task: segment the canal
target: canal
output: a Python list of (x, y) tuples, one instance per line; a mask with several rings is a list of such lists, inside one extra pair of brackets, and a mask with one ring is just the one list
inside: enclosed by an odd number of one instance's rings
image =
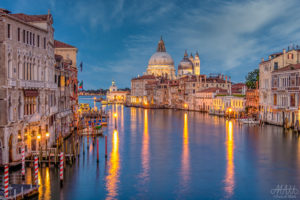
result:
[[(64, 185), (61, 190), (59, 183), (59, 170), (54, 167), (48, 167), (40, 168), (39, 175), (40, 190), (39, 199), (118, 199), (175, 199), (273, 199), (275, 188), (279, 186), (291, 186), (300, 189), (300, 140), (297, 134), (290, 132), (286, 132), (280, 127), (266, 125), (262, 127), (245, 125), (241, 126), (236, 122), (202, 113), (162, 109), (152, 110), (137, 108), (130, 108), (119, 105), (104, 108), (111, 114), (117, 112), (117, 119), (109, 118), (109, 123), (104, 132), (108, 137), (108, 159), (105, 159), (104, 137), (99, 137), (100, 161), (97, 165), (97, 150), (90, 137), (89, 145), (87, 145), (87, 137), (84, 138), (85, 146), (85, 155), (82, 148), (80, 158), (72, 165), (66, 165)], [(30, 183), (32, 179), (33, 168), (26, 168), (26, 182)], [(93, 104), (92, 100), (87, 97), (81, 97), (80, 101)]]

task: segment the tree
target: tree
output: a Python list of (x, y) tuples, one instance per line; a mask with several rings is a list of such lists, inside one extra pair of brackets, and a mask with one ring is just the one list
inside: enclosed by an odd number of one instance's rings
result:
[(245, 77), (246, 81), (246, 86), (250, 89), (256, 89), (256, 82), (260, 81), (259, 80), (259, 69), (256, 69), (252, 71), (248, 73), (249, 74)]

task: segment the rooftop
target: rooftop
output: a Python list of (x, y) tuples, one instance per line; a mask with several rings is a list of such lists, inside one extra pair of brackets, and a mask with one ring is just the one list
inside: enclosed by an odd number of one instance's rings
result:
[(54, 42), (54, 47), (57, 48), (77, 48), (73, 46), (60, 41), (56, 40)]

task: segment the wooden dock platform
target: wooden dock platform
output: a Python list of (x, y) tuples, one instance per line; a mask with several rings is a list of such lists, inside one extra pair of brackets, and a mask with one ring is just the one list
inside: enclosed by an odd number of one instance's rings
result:
[[(9, 196), (7, 199), (7, 200), (11, 200), (16, 199), (16, 200), (27, 199), (34, 196), (38, 195), (38, 191), (39, 187), (38, 185), (20, 184), (10, 184), (9, 187)], [(1, 187), (0, 190), (0, 199), (6, 199), (4, 196), (4, 187)]]

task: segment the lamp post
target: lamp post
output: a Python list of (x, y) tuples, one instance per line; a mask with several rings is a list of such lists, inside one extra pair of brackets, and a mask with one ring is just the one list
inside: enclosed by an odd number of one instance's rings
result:
[(41, 162), (41, 151), (42, 153), (40, 145), (41, 136), (39, 133), (37, 136), (38, 144), (38, 146), (40, 157), (39, 161)]
[(48, 146), (47, 143), (48, 145), (49, 132), (46, 132), (46, 155), (48, 160)]

